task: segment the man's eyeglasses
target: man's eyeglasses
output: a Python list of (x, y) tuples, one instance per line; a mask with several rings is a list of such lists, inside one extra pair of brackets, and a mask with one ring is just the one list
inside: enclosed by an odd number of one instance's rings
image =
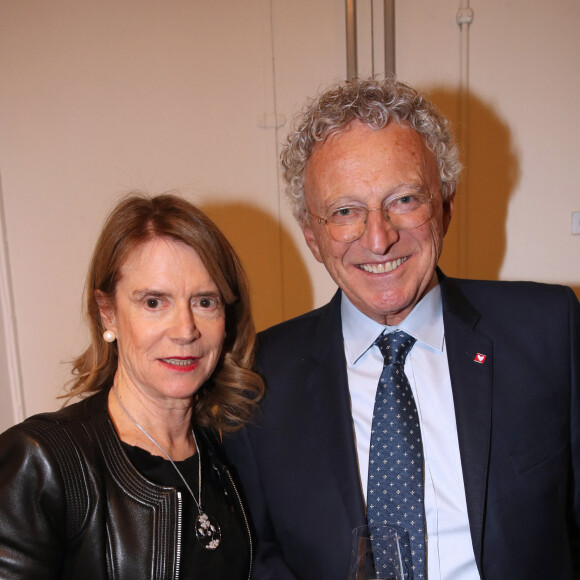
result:
[(371, 211), (382, 211), (384, 217), (395, 230), (407, 230), (416, 228), (422, 225), (430, 219), (432, 214), (432, 194), (410, 193), (389, 198), (381, 208), (369, 209), (363, 206), (343, 206), (332, 210), (331, 214), (326, 218), (310, 213), (310, 215), (318, 219), (318, 223), (324, 224), (329, 234), (337, 242), (351, 242), (360, 238), (366, 230), (368, 220), (368, 216)]

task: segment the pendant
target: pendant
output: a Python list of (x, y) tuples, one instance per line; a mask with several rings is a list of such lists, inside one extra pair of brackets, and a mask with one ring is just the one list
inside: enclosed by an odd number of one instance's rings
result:
[(197, 517), (195, 521), (195, 531), (197, 539), (204, 548), (208, 550), (215, 550), (219, 545), (221, 541), (221, 528), (215, 519), (202, 511)]

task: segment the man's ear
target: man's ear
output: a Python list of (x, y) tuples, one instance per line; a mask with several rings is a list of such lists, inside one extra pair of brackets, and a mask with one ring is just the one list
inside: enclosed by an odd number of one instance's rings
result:
[(317, 261), (323, 263), (322, 257), (319, 248), (318, 244), (316, 240), (315, 234), (312, 228), (308, 223), (301, 225), (303, 234), (307, 244), (314, 256)]
[(455, 194), (455, 190), (448, 198), (443, 200), (442, 209), (443, 207), (443, 229), (444, 235), (447, 233), (451, 220), (453, 212)]
[(116, 319), (112, 300), (100, 290), (95, 290), (94, 295), (98, 305), (102, 323), (105, 329), (116, 331)]

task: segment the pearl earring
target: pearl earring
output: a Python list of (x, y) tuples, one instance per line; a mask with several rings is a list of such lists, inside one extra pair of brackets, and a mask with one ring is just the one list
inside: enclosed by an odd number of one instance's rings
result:
[(107, 343), (111, 343), (115, 341), (116, 339), (116, 335), (114, 331), (110, 330), (106, 330), (103, 334), (103, 338)]

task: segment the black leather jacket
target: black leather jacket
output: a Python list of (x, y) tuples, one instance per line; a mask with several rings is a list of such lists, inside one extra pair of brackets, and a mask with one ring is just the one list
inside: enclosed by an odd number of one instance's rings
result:
[[(0, 435), (0, 579), (71, 579), (174, 580), (179, 578), (179, 555), (181, 551), (181, 494), (173, 488), (156, 485), (145, 479), (128, 460), (107, 411), (107, 390), (57, 412), (36, 415)], [(226, 494), (231, 495), (248, 532), (247, 536), (250, 567), (247, 578), (251, 573), (252, 542), (245, 510), (216, 437), (206, 430), (196, 429), (198, 440), (211, 457), (212, 467), (218, 472)]]

